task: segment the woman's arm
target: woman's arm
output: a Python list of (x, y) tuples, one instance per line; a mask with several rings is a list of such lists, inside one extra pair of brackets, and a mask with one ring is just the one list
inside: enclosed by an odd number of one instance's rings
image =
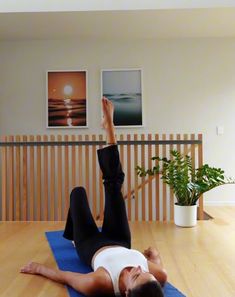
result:
[(99, 278), (97, 278), (97, 276), (95, 272), (93, 272), (85, 274), (76, 273), (67, 271), (62, 271), (58, 269), (53, 269), (41, 264), (33, 262), (29, 263), (19, 270), (23, 273), (32, 274), (37, 274), (45, 277), (56, 282), (68, 285), (75, 289), (77, 291), (85, 295), (90, 296), (94, 295), (94, 293), (98, 291), (100, 286), (99, 283)]
[(159, 265), (153, 262), (149, 261), (148, 262), (149, 272), (159, 281), (162, 286), (164, 286), (164, 285), (167, 281), (167, 273), (165, 269), (160, 267)]

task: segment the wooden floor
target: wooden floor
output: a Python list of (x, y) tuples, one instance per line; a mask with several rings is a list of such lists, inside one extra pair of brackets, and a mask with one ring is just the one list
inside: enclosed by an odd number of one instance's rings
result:
[[(197, 227), (193, 228), (180, 228), (175, 226), (174, 223), (132, 223), (131, 226), (133, 237), (133, 247), (141, 251), (150, 245), (158, 247), (162, 255), (163, 261), (168, 272), (170, 282), (184, 293), (187, 297), (235, 297), (235, 207), (207, 207), (206, 211), (215, 218), (214, 219), (205, 221), (199, 221)], [(40, 262), (52, 267), (57, 267), (44, 235), (45, 231), (63, 229), (64, 222), (5, 222), (0, 224), (0, 296), (9, 297), (64, 297), (68, 296), (65, 288), (61, 285), (54, 283), (39, 276), (35, 276), (20, 274), (19, 270), (21, 266), (29, 261), (35, 261)]]

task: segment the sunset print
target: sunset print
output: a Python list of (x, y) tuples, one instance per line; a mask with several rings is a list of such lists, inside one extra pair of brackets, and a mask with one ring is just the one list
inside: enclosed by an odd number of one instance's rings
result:
[(87, 105), (86, 82), (86, 71), (51, 71), (47, 73), (48, 89), (48, 127), (87, 127)]

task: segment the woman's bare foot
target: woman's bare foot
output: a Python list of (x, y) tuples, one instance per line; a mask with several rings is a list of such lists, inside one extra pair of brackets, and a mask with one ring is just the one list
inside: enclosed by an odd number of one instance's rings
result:
[(114, 111), (114, 107), (111, 101), (110, 102), (107, 98), (103, 97), (102, 100), (102, 104), (103, 118), (102, 125), (103, 127), (106, 131), (106, 141), (107, 145), (112, 145), (117, 143), (116, 140), (116, 138), (114, 130), (113, 117)]
[(35, 262), (30, 262), (24, 266), (20, 269), (20, 272), (24, 273), (33, 274), (40, 274), (40, 270), (43, 265)]
[(102, 100), (102, 107), (103, 117), (102, 122), (101, 124), (104, 129), (107, 130), (113, 127), (113, 121), (114, 107), (111, 101), (109, 100), (105, 97), (103, 97)]

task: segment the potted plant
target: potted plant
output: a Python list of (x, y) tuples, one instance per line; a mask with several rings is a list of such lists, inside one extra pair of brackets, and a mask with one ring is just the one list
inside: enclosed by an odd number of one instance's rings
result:
[(197, 169), (193, 168), (191, 157), (182, 155), (179, 151), (174, 150), (170, 152), (172, 157), (171, 159), (157, 157), (153, 157), (152, 160), (158, 160), (157, 165), (150, 169), (145, 170), (145, 169), (139, 166), (136, 167), (137, 175), (141, 176), (160, 174), (163, 181), (170, 186), (173, 191), (176, 198), (174, 209), (174, 220), (176, 225), (184, 227), (191, 227), (196, 225), (197, 219), (197, 202), (202, 194), (218, 186), (235, 182), (230, 178), (224, 178), (224, 171), (220, 168), (211, 167), (206, 164)]

